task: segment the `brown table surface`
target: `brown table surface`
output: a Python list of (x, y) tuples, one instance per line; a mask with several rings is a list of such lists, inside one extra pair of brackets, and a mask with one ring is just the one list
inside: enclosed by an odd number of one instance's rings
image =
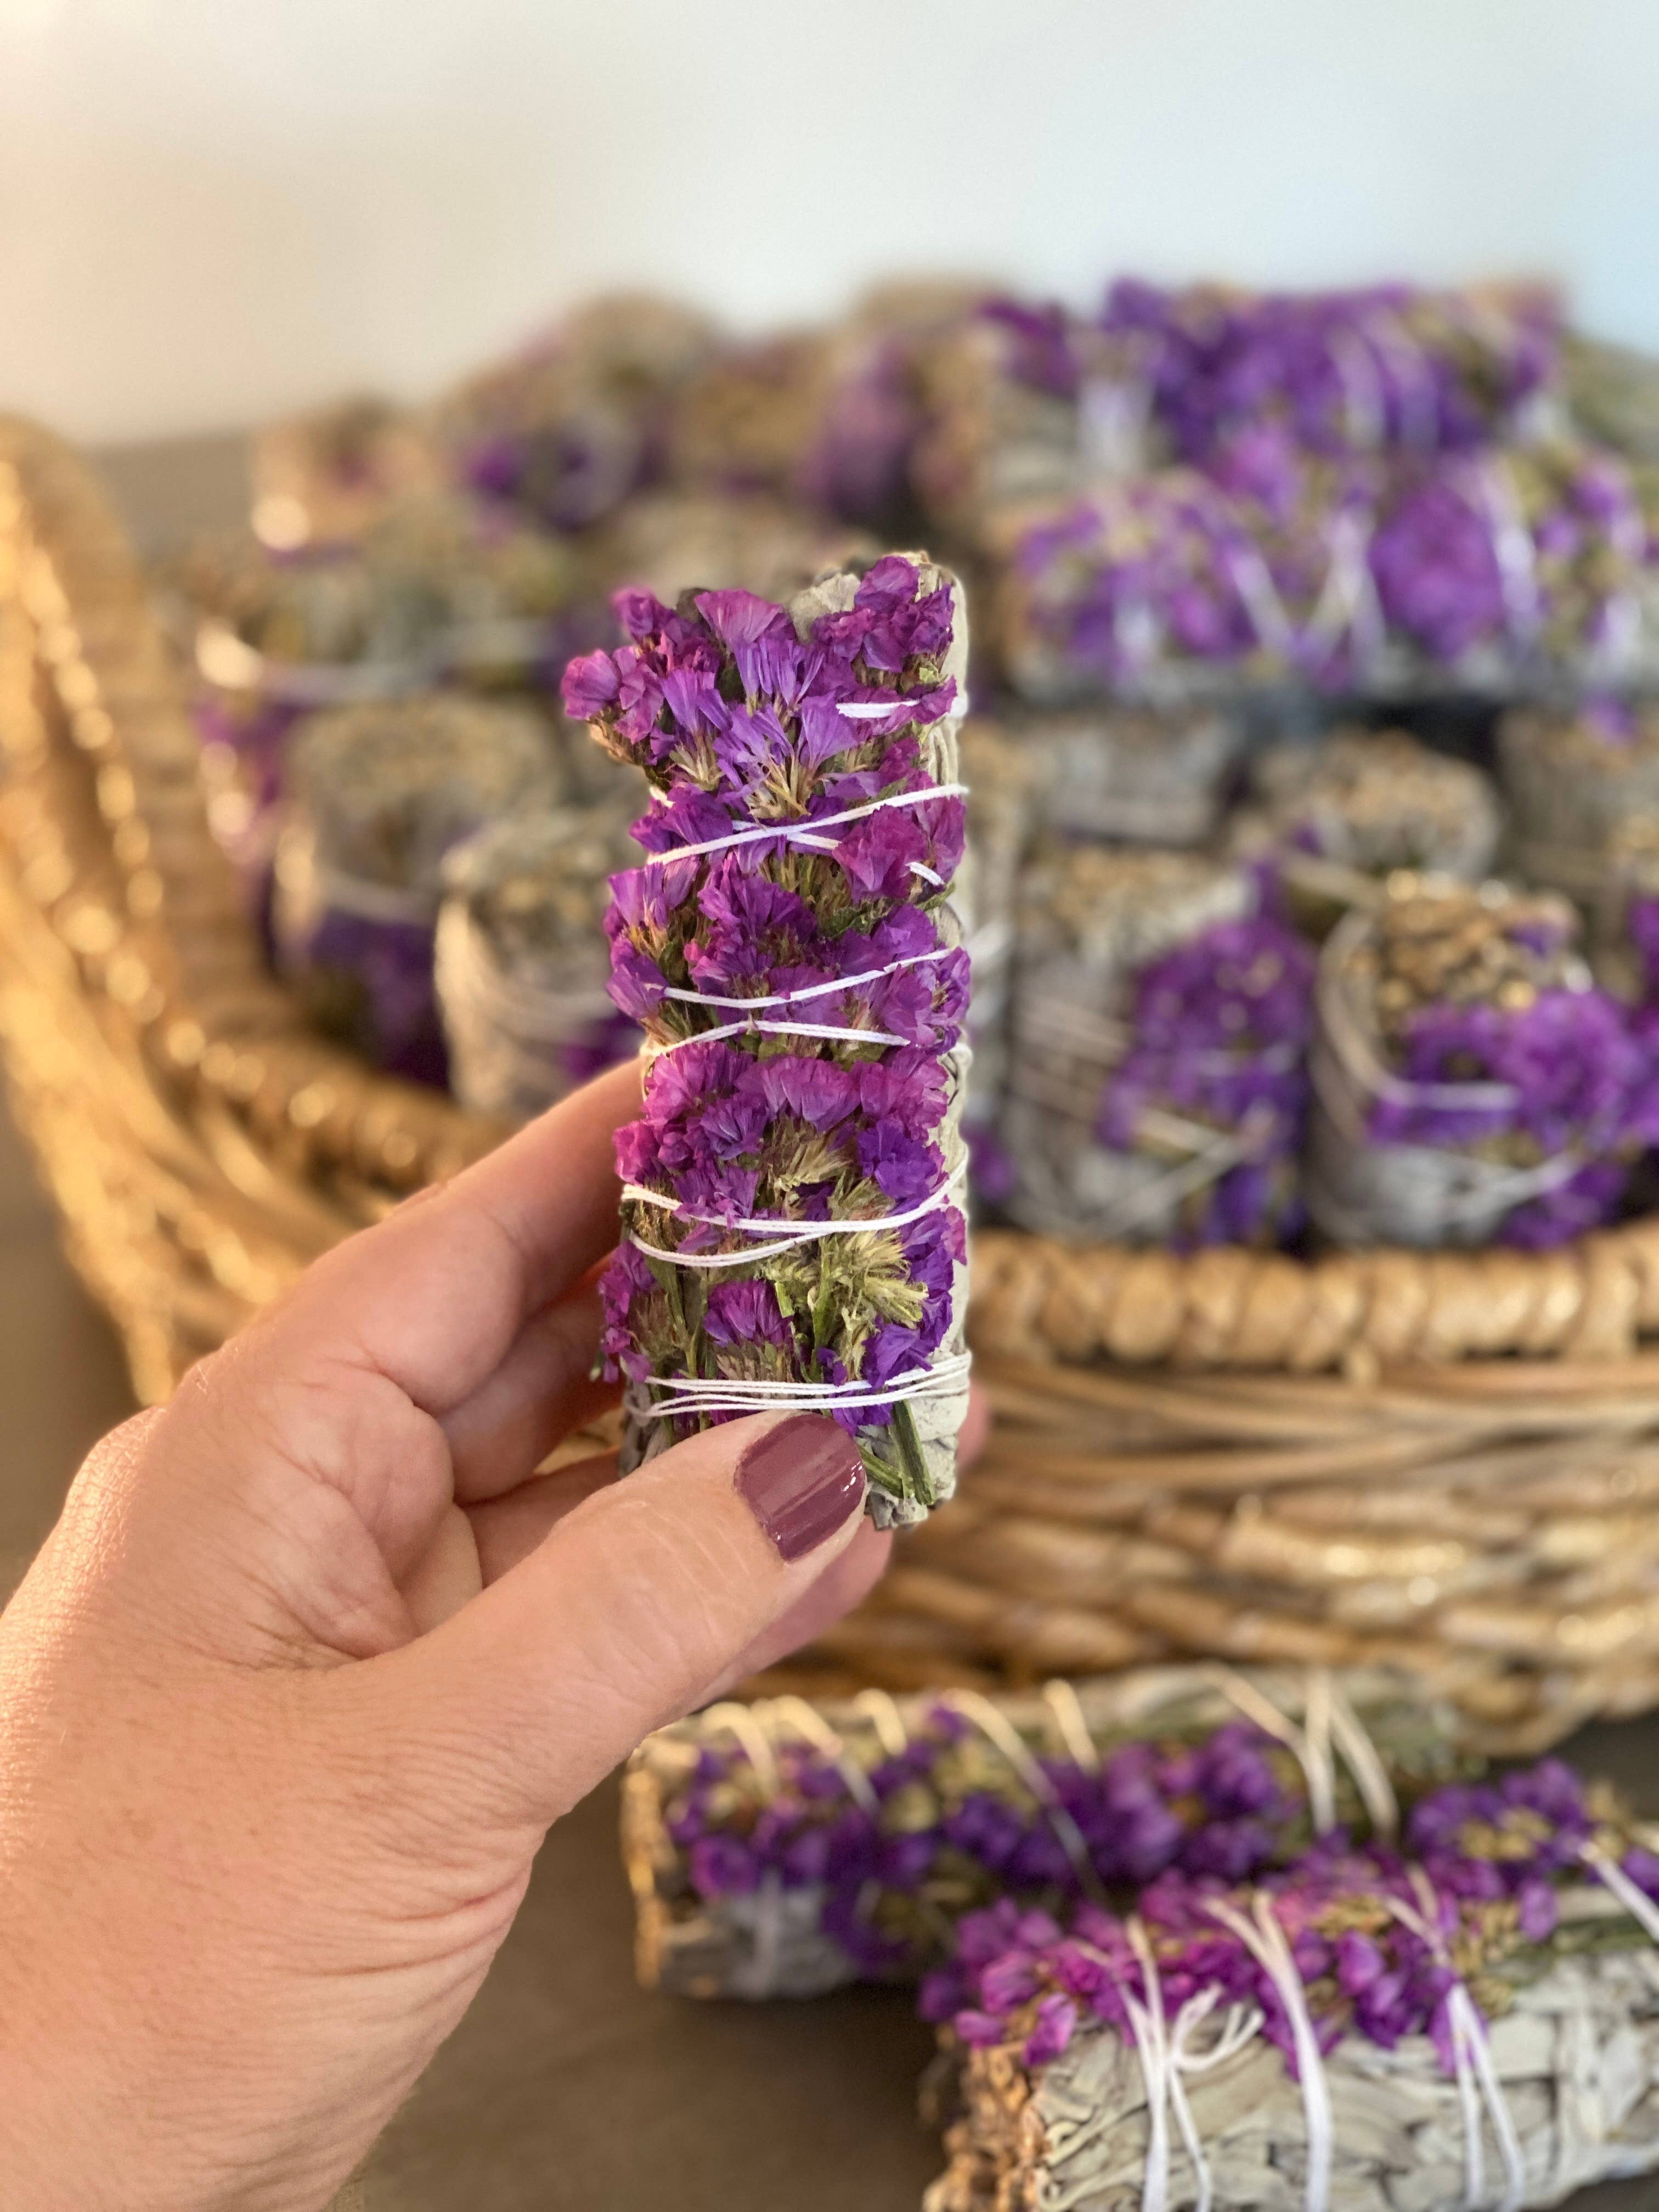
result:
[[(859, 1990), (808, 2005), (699, 2006), (640, 1991), (631, 1976), (631, 1910), (616, 1846), (616, 1788), (607, 1784), (563, 1821), (543, 1850), (526, 1904), (475, 2006), (380, 2145), (368, 2172), (368, 2212), (912, 2212), (939, 2161), (936, 2142), (915, 2118), (915, 2084), (931, 2045), (902, 1992)], [(10, 1444), (0, 1492), (0, 1589), (40, 1538), (80, 1452), (129, 1405), (114, 1344), (57, 1255), (49, 1212), (9, 1131), (0, 1126), (0, 1389)], [(176, 538), (179, 526), (234, 517), (242, 478), (239, 442), (219, 439), (111, 456), (110, 478), (150, 544)], [(1644, 1808), (1659, 1814), (1659, 1722), (1589, 1730), (1570, 1749), (1579, 1764), (1614, 1775)], [(1641, 2180), (1585, 2194), (1580, 2212), (1657, 2212), (1659, 2180)]]

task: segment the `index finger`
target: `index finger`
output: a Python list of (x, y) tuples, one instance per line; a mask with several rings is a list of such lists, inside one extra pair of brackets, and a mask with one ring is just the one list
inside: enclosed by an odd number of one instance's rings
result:
[(418, 1407), (440, 1417), (477, 1389), (504, 1358), (526, 1319), (570, 1289), (616, 1242), (620, 1190), (613, 1158), (613, 1133), (640, 1109), (640, 1064), (634, 1060), (587, 1085), (449, 1182), (405, 1204), (385, 1221), (349, 1238), (314, 1263), (264, 1331), (272, 1353), (293, 1360), (310, 1350), (360, 1363), (396, 1382)]

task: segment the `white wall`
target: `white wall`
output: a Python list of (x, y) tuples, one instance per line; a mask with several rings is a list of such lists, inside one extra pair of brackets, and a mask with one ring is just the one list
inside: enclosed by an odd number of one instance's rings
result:
[(356, 385), (423, 392), (588, 288), (628, 281), (672, 287), (750, 322), (821, 311), (871, 274), (933, 264), (1000, 271), (1087, 300), (1110, 270), (1290, 281), (1549, 270), (1568, 279), (1583, 320), (1608, 334), (1659, 345), (1659, 0), (0, 0), (0, 403), (33, 410), (82, 436), (107, 439), (230, 423)]

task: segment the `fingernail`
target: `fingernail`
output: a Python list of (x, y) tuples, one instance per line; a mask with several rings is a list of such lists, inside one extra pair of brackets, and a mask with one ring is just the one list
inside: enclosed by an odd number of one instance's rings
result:
[(735, 1486), (786, 1563), (795, 1561), (823, 1543), (862, 1506), (866, 1481), (860, 1455), (854, 1439), (834, 1421), (817, 1415), (799, 1414), (770, 1428), (743, 1453), (735, 1472)]

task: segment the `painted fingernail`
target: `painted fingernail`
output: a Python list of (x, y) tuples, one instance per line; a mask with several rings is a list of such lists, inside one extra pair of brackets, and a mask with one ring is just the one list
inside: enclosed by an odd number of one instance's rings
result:
[(861, 1507), (866, 1482), (860, 1455), (852, 1437), (830, 1419), (800, 1413), (770, 1428), (744, 1451), (735, 1471), (736, 1488), (785, 1562), (795, 1561), (823, 1543)]

